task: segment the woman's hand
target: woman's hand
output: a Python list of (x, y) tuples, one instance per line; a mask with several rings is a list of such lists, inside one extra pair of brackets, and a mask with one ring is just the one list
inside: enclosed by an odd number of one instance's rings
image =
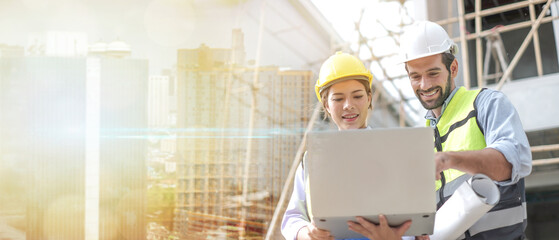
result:
[(297, 235), (297, 240), (334, 240), (334, 238), (330, 233), (329, 231), (317, 228), (314, 224), (315, 223), (312, 223), (308, 225), (307, 226), (300, 229)]
[(407, 221), (401, 225), (393, 228), (389, 226), (386, 217), (383, 215), (379, 215), (379, 224), (374, 224), (368, 221), (361, 217), (356, 217), (357, 222), (349, 221), (348, 222), (349, 229), (356, 232), (361, 234), (366, 237), (372, 240), (400, 240), (404, 233), (408, 230), (411, 225), (411, 221)]

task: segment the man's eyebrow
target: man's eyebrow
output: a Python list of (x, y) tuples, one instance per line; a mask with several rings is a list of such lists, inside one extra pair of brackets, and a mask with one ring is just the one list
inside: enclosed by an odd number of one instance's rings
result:
[[(431, 68), (426, 71), (426, 72), (435, 71), (441, 71), (441, 68), (439, 67), (433, 67), (435, 68)], [(409, 75), (418, 74), (417, 72), (410, 72)]]
[(428, 69), (427, 72), (432, 71), (441, 71), (441, 68), (439, 67), (433, 67), (435, 68)]

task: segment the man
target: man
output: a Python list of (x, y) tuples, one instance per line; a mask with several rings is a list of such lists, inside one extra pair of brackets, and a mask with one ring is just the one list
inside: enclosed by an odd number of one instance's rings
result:
[(464, 87), (456, 88), (454, 80), (458, 73), (458, 63), (454, 55), (457, 51), (457, 47), (442, 27), (435, 23), (427, 21), (415, 23), (401, 38), (401, 51), (412, 88), (421, 103), (428, 111), (426, 115), (427, 125), (434, 127), (435, 132), (437, 208), (441, 207), (460, 185), (474, 174), (483, 173), (495, 181), (501, 193), (500, 202), (466, 231), (460, 239), (525, 239), (524, 232), (527, 224), (524, 179), (531, 171), (531, 153), (528, 141), (517, 112), (511, 103), (502, 92), (488, 89), (481, 89), (468, 91)]

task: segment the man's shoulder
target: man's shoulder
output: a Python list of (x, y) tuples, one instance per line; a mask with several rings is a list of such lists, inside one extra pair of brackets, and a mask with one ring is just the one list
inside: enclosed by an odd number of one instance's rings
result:
[(485, 103), (490, 102), (488, 101), (495, 100), (506, 99), (506, 95), (502, 92), (498, 90), (487, 88), (485, 88), (481, 90), (476, 99), (476, 104)]
[(485, 88), (481, 89), (481, 90), (479, 94), (482, 95), (491, 95), (495, 94), (500, 95), (504, 95), (504, 93), (498, 90), (493, 89), (489, 88)]

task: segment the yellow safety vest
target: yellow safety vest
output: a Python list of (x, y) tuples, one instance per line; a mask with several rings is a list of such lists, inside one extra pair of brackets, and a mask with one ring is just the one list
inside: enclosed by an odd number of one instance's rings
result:
[[(446, 107), (435, 128), (435, 151), (463, 151), (484, 149), (486, 146), (485, 137), (478, 123), (475, 101), (481, 90), (467, 90), (461, 86), (457, 91)], [(523, 232), (526, 227), (526, 206), (524, 194), (525, 190), (523, 178), (515, 184), (504, 186), (498, 186), (501, 195), (499, 203), (464, 233), (464, 239), (516, 239), (520, 236), (524, 236)], [(455, 169), (449, 169), (444, 171), (441, 180), (436, 182), (437, 200), (437, 207), (440, 208), (444, 203), (464, 181), (468, 180), (471, 176)], [(430, 121), (427, 119), (427, 125), (430, 126)]]
[[(445, 109), (436, 126), (435, 131), (435, 151), (441, 152), (446, 151), (456, 151), (479, 150), (485, 148), (486, 144), (484, 136), (477, 123), (477, 111), (474, 102), (477, 96), (481, 90), (473, 90), (469, 91), (462, 87), (457, 90), (457, 91)], [(465, 173), (454, 169), (443, 170), (443, 179), (436, 181), (436, 190), (439, 190), (443, 185), (443, 180), (445, 184), (454, 181)], [(430, 120), (427, 120), (427, 126), (430, 126)]]

